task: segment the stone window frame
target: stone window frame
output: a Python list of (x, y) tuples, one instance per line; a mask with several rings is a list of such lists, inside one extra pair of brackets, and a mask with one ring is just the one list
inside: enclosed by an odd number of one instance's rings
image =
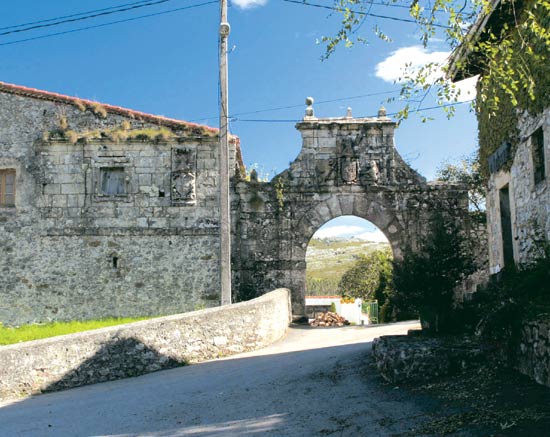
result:
[[(17, 190), (17, 169), (13, 167), (0, 167), (0, 209), (5, 209), (10, 210), (16, 208)], [(13, 193), (11, 193), (13, 197), (13, 203), (7, 204), (5, 203), (5, 199), (6, 191), (5, 193), (6, 184), (6, 180), (8, 175), (13, 175)]]
[[(498, 249), (498, 259), (493, 259), (493, 254), (489, 253), (491, 269), (495, 269), (496, 274), (504, 267), (504, 253), (500, 215), (500, 190), (508, 186), (512, 231), (512, 245), (514, 262), (516, 265), (519, 261), (519, 253), (517, 228), (516, 211), (515, 184), (510, 171), (500, 170), (491, 176), (492, 182), (492, 188), (489, 189), (492, 194), (494, 202), (494, 216), (498, 217), (495, 221), (497, 228), (492, 230), (497, 232), (492, 237), (497, 239)], [(491, 227), (489, 227), (489, 239), (492, 236)]]
[[(92, 160), (92, 185), (94, 202), (130, 202), (130, 183), (132, 175), (131, 172), (131, 163), (128, 157), (107, 156), (103, 157), (99, 156)], [(103, 193), (101, 189), (102, 175), (102, 171), (105, 169), (111, 169), (113, 168), (123, 168), (126, 174), (125, 181), (125, 193), (113, 195)]]
[(546, 148), (546, 141), (547, 136), (543, 125), (540, 125), (533, 131), (529, 137), (529, 146), (532, 169), (532, 175), (533, 187), (536, 188), (546, 181), (548, 168)]

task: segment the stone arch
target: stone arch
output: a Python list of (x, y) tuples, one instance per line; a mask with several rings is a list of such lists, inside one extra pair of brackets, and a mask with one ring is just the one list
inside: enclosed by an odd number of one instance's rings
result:
[(302, 134), (303, 142), (301, 152), (289, 168), (267, 183), (241, 181), (235, 184), (235, 200), (233, 204), (234, 241), (233, 250), (233, 267), (235, 298), (242, 299), (253, 297), (278, 287), (291, 288), (293, 311), (295, 315), (304, 314), (305, 304), (306, 249), (310, 239), (321, 226), (337, 217), (351, 215), (366, 219), (378, 227), (388, 238), (395, 258), (399, 259), (405, 247), (415, 247), (429, 227), (430, 212), (435, 209), (462, 217), (467, 216), (467, 193), (465, 187), (428, 182), (402, 160), (394, 146), (395, 123), (381, 113), (380, 117), (369, 119), (317, 119), (309, 116), (296, 126)]
[(344, 216), (355, 216), (369, 221), (381, 230), (389, 241), (395, 259), (400, 259), (402, 255), (402, 249), (407, 243), (407, 236), (395, 213), (386, 209), (383, 205), (378, 205), (374, 202), (368, 205), (365, 195), (355, 194), (339, 194), (332, 195), (325, 200), (321, 200), (303, 214), (296, 222), (294, 237), (292, 241), (292, 254), (291, 272), (292, 283), (291, 290), (294, 312), (305, 307), (306, 281), (306, 253), (309, 242), (317, 230), (333, 219)]

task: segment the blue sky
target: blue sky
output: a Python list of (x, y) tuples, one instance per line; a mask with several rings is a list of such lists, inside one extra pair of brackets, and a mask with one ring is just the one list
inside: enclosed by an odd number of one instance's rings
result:
[[(342, 48), (326, 61), (320, 61), (325, 48), (316, 41), (337, 31), (339, 17), (326, 10), (289, 3), (279, 0), (267, 0), (264, 4), (246, 8), (250, 0), (239, 0), (228, 9), (231, 26), (229, 64), (230, 96), (230, 114), (237, 114), (287, 106), (298, 107), (275, 111), (237, 116), (231, 125), (232, 133), (240, 136), (245, 164), (256, 164), (267, 173), (281, 173), (299, 153), (301, 139), (292, 122), (252, 122), (247, 119), (294, 120), (303, 117), (305, 96), (313, 96), (317, 102), (399, 90), (394, 82), (396, 65), (406, 59), (420, 61), (448, 50), (442, 41), (437, 41), (425, 51), (419, 48), (419, 38), (414, 25), (386, 20), (366, 21), (359, 32), (371, 41), (367, 46), (357, 45), (350, 50)], [(9, 45), (13, 41), (199, 4), (208, 0), (167, 0), (161, 4), (84, 21), (7, 35), (0, 35), (0, 81), (8, 82), (96, 100), (155, 114), (217, 126), (218, 85), (217, 58), (218, 6), (214, 4), (110, 26)], [(429, 111), (435, 120), (425, 124), (415, 115), (402, 123), (396, 133), (396, 148), (406, 160), (430, 180), (434, 177), (437, 166), (444, 160), (455, 160), (476, 150), (477, 138), (475, 115), (463, 104), (453, 119), (447, 120), (442, 110)], [(132, 3), (137, 0), (50, 0), (20, 0), (3, 5), (0, 20), (0, 28), (28, 22)], [(343, 116), (347, 107), (352, 106), (354, 116), (373, 116), (383, 103), (391, 113), (400, 109), (399, 103), (388, 104), (383, 101), (394, 93), (314, 105), (318, 117)], [(373, 6), (373, 13), (405, 17), (407, 11), (383, 6)], [(378, 40), (371, 31), (376, 23), (394, 39), (389, 43)], [(423, 106), (434, 106), (434, 100), (427, 99)], [(316, 0), (321, 4), (333, 4), (326, 0)]]

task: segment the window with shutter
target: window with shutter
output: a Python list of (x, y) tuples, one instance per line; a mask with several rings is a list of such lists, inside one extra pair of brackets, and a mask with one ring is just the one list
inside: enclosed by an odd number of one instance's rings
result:
[(16, 173), (14, 169), (0, 169), (0, 207), (15, 207), (15, 181)]
[(100, 180), (101, 194), (109, 196), (125, 195), (127, 193), (126, 186), (126, 176), (124, 167), (103, 167), (100, 171)]

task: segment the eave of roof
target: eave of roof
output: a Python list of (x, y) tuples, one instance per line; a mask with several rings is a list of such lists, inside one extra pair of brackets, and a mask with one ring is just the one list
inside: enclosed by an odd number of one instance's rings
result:
[(76, 105), (83, 103), (89, 106), (100, 105), (109, 113), (116, 114), (169, 127), (176, 128), (201, 129), (217, 135), (219, 129), (203, 125), (146, 113), (125, 108), (101, 103), (89, 100), (41, 90), (18, 85), (11, 84), (0, 81), (0, 92), (55, 102)]
[(463, 42), (454, 50), (450, 57), (447, 70), (447, 77), (454, 82), (462, 80), (480, 73), (466, 70), (464, 65), (467, 64), (468, 57), (472, 54), (473, 48), (486, 28), (488, 23), (499, 4), (500, 4), (501, 0), (492, 0), (490, 5), (488, 11), (482, 12), (474, 24), (471, 26), (466, 35)]

